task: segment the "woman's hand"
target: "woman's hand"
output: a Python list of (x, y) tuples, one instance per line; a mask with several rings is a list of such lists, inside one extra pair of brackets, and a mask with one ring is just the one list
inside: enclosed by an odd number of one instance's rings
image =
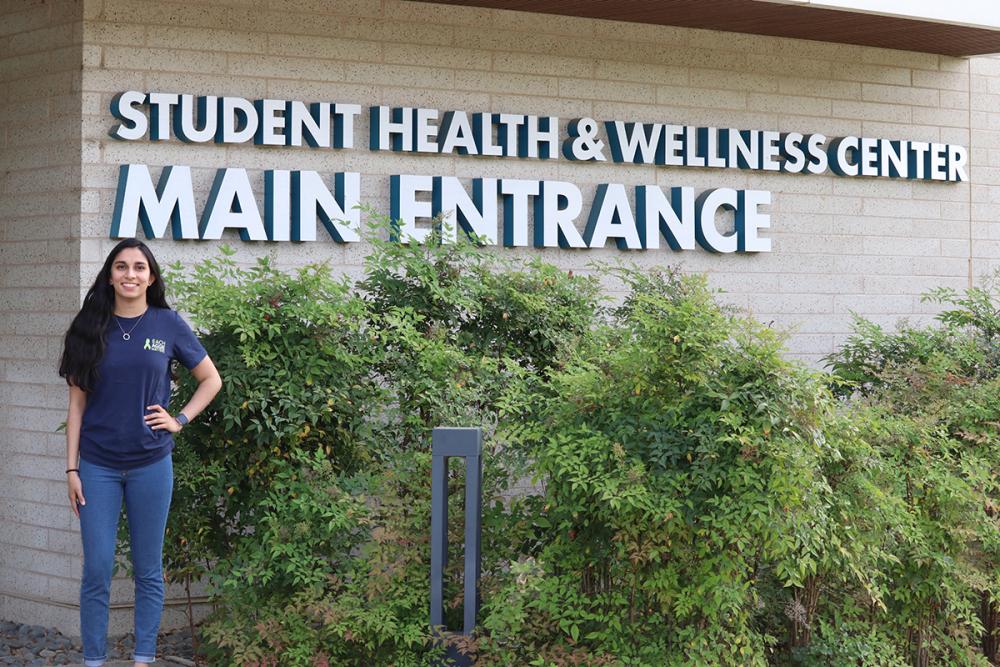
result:
[(78, 505), (86, 505), (82, 489), (82, 483), (77, 472), (69, 472), (67, 477), (68, 485), (68, 495), (72, 510), (79, 519), (79, 509)]
[(147, 406), (146, 410), (151, 412), (144, 417), (146, 424), (153, 430), (158, 430), (162, 429), (174, 434), (182, 429), (182, 425), (160, 405)]

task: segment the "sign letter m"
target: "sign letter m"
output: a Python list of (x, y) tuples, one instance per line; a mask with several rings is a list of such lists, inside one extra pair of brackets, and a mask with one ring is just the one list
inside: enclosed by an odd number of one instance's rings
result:
[(172, 229), (172, 238), (177, 239), (199, 239), (190, 166), (168, 166), (163, 168), (158, 184), (155, 188), (147, 165), (134, 165), (121, 165), (110, 238), (135, 237), (140, 221), (147, 238), (163, 238), (169, 222)]

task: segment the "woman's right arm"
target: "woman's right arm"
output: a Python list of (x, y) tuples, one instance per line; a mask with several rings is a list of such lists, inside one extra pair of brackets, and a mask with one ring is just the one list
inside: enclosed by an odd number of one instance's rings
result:
[[(78, 387), (70, 385), (69, 390), (69, 403), (66, 426), (67, 450), (67, 469), (77, 469), (79, 464), (79, 442), (83, 415), (87, 400), (86, 393)], [(81, 481), (78, 472), (68, 472), (67, 476), (69, 501), (74, 514), (79, 518), (79, 511), (77, 503), (85, 505)]]

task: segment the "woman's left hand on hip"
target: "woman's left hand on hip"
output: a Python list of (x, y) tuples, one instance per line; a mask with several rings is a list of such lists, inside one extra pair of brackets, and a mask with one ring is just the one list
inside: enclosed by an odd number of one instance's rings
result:
[(145, 415), (144, 419), (147, 425), (153, 430), (165, 430), (171, 433), (175, 433), (181, 430), (181, 426), (174, 417), (169, 414), (166, 409), (159, 405), (147, 406), (146, 410), (151, 412)]

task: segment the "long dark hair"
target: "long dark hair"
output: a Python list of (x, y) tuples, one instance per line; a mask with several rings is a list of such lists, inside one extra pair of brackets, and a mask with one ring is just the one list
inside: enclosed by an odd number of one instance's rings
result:
[(113, 287), (110, 283), (113, 262), (121, 251), (128, 248), (138, 248), (144, 254), (154, 281), (146, 290), (147, 305), (162, 308), (169, 308), (165, 296), (165, 288), (158, 263), (147, 245), (135, 238), (127, 238), (118, 243), (109, 253), (104, 264), (86, 295), (81, 309), (72, 322), (64, 338), (64, 346), (58, 373), (70, 384), (89, 392), (99, 379), (98, 368), (106, 350), (107, 332), (113, 312), (115, 300)]

